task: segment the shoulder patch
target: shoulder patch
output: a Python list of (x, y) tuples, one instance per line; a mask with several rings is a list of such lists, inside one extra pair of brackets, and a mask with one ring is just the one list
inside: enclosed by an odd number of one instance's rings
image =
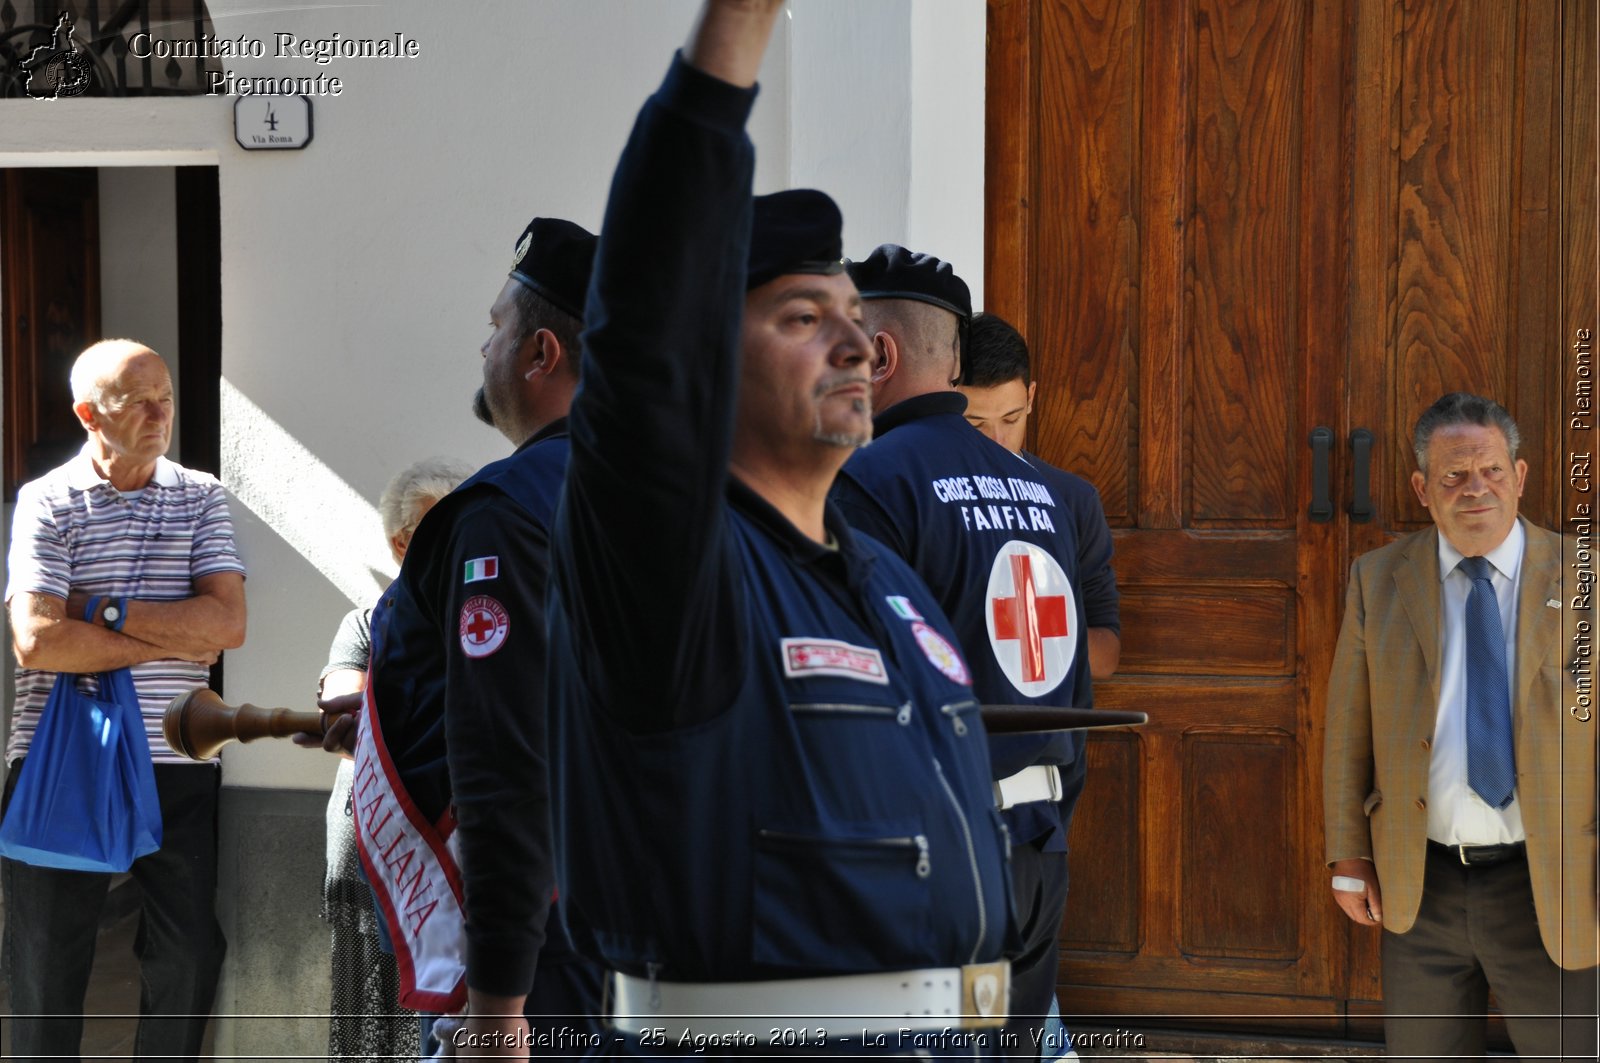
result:
[(782, 638), (779, 645), (786, 677), (829, 676), (853, 679), (884, 685), (888, 685), (888, 677), (881, 652), (874, 648), (857, 646), (837, 640), (818, 638)]
[(931, 664), (949, 679), (962, 685), (971, 686), (971, 678), (960, 654), (946, 639), (930, 626), (919, 621), (912, 624), (912, 632), (919, 646)]
[(885, 599), (896, 615), (903, 619), (916, 621), (924, 619), (907, 597), (899, 595), (889, 595)]
[(509, 631), (509, 616), (502, 604), (492, 597), (485, 595), (474, 595), (463, 604), (459, 624), (459, 638), (463, 653), (470, 658), (484, 658), (498, 651), (506, 641)]
[(464, 564), (464, 583), (469, 584), (474, 582), (497, 579), (498, 575), (498, 555), (468, 560)]

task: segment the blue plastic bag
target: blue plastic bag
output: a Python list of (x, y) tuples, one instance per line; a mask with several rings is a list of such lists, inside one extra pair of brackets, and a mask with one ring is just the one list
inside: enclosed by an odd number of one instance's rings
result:
[(98, 698), (78, 691), (76, 674), (59, 673), (44, 708), (0, 830), (0, 855), (36, 866), (104, 872), (127, 871), (136, 858), (158, 850), (162, 836), (161, 815), (149, 747), (131, 673), (126, 668), (98, 674)]

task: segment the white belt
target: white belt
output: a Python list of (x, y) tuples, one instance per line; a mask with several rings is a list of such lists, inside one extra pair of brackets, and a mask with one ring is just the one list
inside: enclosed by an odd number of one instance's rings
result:
[(798, 1027), (829, 1029), (850, 1018), (850, 1029), (866, 1033), (905, 1030), (970, 1029), (1003, 1026), (1009, 1013), (1009, 961), (955, 967), (800, 979), (726, 983), (667, 982), (612, 972), (608, 982), (612, 1004), (610, 1022), (618, 1031), (676, 1043), (684, 1035), (747, 1039), (769, 1044)]
[(1037, 801), (1060, 801), (1063, 792), (1059, 767), (1052, 765), (1033, 765), (1013, 775), (995, 782), (994, 789), (996, 805), (1003, 810), (1017, 805)]

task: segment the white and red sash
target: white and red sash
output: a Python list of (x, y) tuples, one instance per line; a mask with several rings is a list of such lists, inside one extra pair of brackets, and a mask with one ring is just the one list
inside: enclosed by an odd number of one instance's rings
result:
[(454, 1012), (465, 1006), (465, 917), (453, 810), (447, 809), (436, 825), (428, 823), (406, 791), (383, 740), (370, 684), (363, 696), (360, 731), (356, 747), (352, 803), (360, 859), (391, 935), (400, 975), (399, 1003), (415, 1011)]

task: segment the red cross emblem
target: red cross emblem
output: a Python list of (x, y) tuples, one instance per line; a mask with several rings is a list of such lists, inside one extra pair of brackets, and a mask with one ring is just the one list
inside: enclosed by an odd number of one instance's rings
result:
[(1063, 569), (1047, 551), (1035, 545), (1014, 539), (1001, 549), (993, 562), (988, 588), (988, 608), (986, 619), (993, 653), (1010, 681), (1025, 696), (1038, 697), (1056, 688), (1070, 671), (1077, 647), (1071, 624), (1077, 610), (1073, 589)]
[(459, 625), (459, 637), (462, 650), (468, 657), (481, 658), (494, 654), (504, 643), (509, 631), (509, 617), (504, 607), (495, 598), (485, 595), (478, 595), (470, 598), (463, 604)]

